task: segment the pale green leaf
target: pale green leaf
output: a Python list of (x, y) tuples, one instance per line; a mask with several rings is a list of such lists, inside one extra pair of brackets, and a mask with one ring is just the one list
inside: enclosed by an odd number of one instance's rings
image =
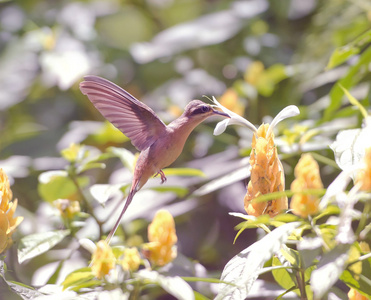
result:
[(216, 299), (245, 299), (258, 276), (265, 262), (271, 258), (273, 254), (279, 251), (283, 242), (284, 244), (292, 231), (300, 225), (299, 221), (291, 223), (285, 224), (275, 229), (260, 240), (244, 250), (230, 260), (225, 267), (221, 276), (221, 280), (232, 284), (233, 285), (220, 284), (219, 292)]
[(26, 236), (20, 240), (18, 247), (18, 260), (21, 265), (25, 260), (30, 259), (44, 253), (53, 247), (61, 241), (68, 235), (70, 234), (70, 230), (59, 230), (55, 231), (38, 233)]
[(354, 55), (359, 54), (362, 49), (365, 45), (371, 42), (371, 30), (369, 30), (350, 43), (341, 47), (336, 48), (332, 54), (326, 69), (331, 69), (341, 64), (347, 60)]
[(334, 284), (339, 278), (345, 269), (349, 254), (350, 245), (339, 244), (334, 248), (330, 251), (322, 256), (318, 264), (317, 269), (312, 272), (310, 281), (312, 289), (316, 299), (321, 299), (325, 294)]
[(371, 146), (371, 121), (370, 124), (366, 124), (366, 126), (361, 129), (355, 129), (345, 130), (341, 131), (337, 134), (336, 139), (329, 147), (334, 151), (335, 157), (336, 162), (342, 170), (346, 170), (362, 161), (365, 154), (365, 150)]
[(122, 188), (123, 184), (95, 184), (90, 187), (90, 192), (94, 199), (97, 201), (101, 204), (103, 204), (107, 202), (110, 198), (118, 193), (120, 193), (121, 195), (120, 189)]
[(95, 277), (91, 271), (91, 268), (88, 267), (86, 268), (79, 269), (67, 275), (66, 279), (61, 283), (63, 287), (63, 289), (65, 289), (78, 286), (90, 281)]
[(133, 153), (126, 149), (125, 148), (109, 147), (107, 150), (108, 153), (112, 153), (113, 154), (121, 160), (122, 164), (132, 172), (134, 172), (135, 164), (135, 156)]
[(274, 256), (272, 261), (272, 265), (277, 267), (280, 266), (284, 268), (276, 269), (272, 270), (272, 274), (277, 283), (282, 287), (287, 290), (291, 288), (296, 287), (295, 281), (295, 277), (293, 273), (288, 271), (289, 270), (286, 269), (291, 267), (289, 266), (284, 267), (280, 261), (276, 256)]
[(195, 298), (193, 291), (191, 287), (188, 283), (178, 276), (172, 277), (160, 275), (157, 271), (144, 270), (140, 270), (135, 276), (140, 279), (148, 281), (152, 283), (160, 285), (167, 292), (175, 297), (180, 300), (191, 300)]
[[(77, 193), (77, 188), (73, 181), (68, 177), (67, 171), (49, 171), (43, 173), (39, 176), (39, 180), (38, 191), (41, 197), (45, 200), (49, 202), (59, 199), (65, 199), (76, 193)], [(82, 176), (84, 177), (78, 177), (77, 181), (80, 187), (83, 187), (87, 185), (89, 181), (88, 177)]]
[(362, 114), (363, 118), (367, 119), (368, 115), (366, 110), (358, 100), (350, 94), (348, 90), (344, 88), (340, 83), (340, 87), (348, 98), (350, 103), (354, 106), (358, 108)]

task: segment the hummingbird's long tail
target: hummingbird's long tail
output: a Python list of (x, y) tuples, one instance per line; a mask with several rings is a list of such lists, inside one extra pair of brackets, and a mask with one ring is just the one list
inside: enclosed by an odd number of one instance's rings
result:
[(127, 209), (131, 202), (134, 196), (138, 190), (138, 186), (139, 182), (138, 180), (134, 187), (133, 185), (130, 191), (123, 209), (120, 214), (114, 226), (108, 235), (106, 239), (107, 244), (109, 244), (111, 239), (115, 233), (117, 229), (120, 224), (122, 218)]

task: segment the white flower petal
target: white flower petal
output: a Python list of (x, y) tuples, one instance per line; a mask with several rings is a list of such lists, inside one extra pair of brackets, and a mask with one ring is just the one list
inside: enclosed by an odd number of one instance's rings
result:
[(267, 132), (267, 136), (269, 136), (271, 133), (274, 127), (281, 121), (287, 118), (295, 116), (300, 114), (300, 112), (297, 106), (293, 105), (290, 105), (281, 110), (276, 116), (271, 123)]
[(218, 135), (225, 131), (226, 127), (229, 125), (240, 125), (245, 126), (252, 130), (254, 132), (258, 131), (257, 130), (257, 129), (252, 123), (235, 113), (226, 108), (219, 103), (213, 95), (212, 99), (213, 103), (218, 107), (224, 112), (228, 114), (230, 117), (230, 119), (226, 119), (218, 123), (214, 131), (214, 135)]
[(214, 133), (212, 133), (216, 136), (221, 134), (225, 131), (227, 126), (229, 125), (229, 120), (231, 119), (224, 119), (224, 120), (218, 123), (217, 124), (214, 130)]
[(83, 238), (79, 240), (79, 243), (81, 246), (92, 254), (96, 251), (97, 248), (94, 242), (86, 238)]

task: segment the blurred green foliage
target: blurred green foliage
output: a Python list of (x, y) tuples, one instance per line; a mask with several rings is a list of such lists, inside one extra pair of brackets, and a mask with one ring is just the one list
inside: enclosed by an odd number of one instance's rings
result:
[[(243, 108), (243, 117), (256, 124), (269, 121), (285, 106), (293, 104), (299, 106), (301, 115), (283, 122), (276, 127), (276, 142), (285, 172), (287, 189), (294, 178), (293, 170), (302, 152), (312, 152), (320, 164), (323, 183), (326, 188), (340, 172), (330, 146), (339, 131), (363, 127), (364, 116), (343, 94), (348, 91), (370, 113), (370, 68), (371, 58), (370, 35), (371, 5), (366, 1), (326, 0), (239, 1), (173, 0), (120, 1), (116, 0), (50, 1), (44, 0), (0, 1), (0, 165), (11, 179), (14, 196), (20, 201), (16, 214), (26, 217), (13, 237), (16, 245), (7, 251), (5, 261), (10, 272), (5, 272), (3, 261), (0, 270), (0, 294), (9, 299), (18, 299), (23, 292), (35, 297), (58, 291), (54, 285), (48, 292), (46, 284), (60, 284), (70, 272), (89, 266), (90, 254), (79, 246), (78, 239), (88, 238), (96, 242), (109, 232), (122, 198), (126, 195), (136, 157), (136, 150), (125, 136), (104, 120), (78, 88), (85, 74), (95, 74), (113, 81), (147, 104), (167, 123), (177, 117), (189, 101), (207, 95), (222, 99), (229, 88), (235, 93), (222, 103), (231, 110)], [(171, 268), (163, 270), (154, 277), (152, 273), (138, 274), (133, 285), (149, 281), (158, 287), (144, 288), (143, 299), (166, 297), (164, 289), (174, 295), (178, 282), (173, 282), (175, 287), (166, 290), (166, 280), (174, 280), (175, 276), (206, 278), (207, 284), (189, 282), (198, 299), (214, 297), (217, 291), (210, 283), (222, 273), (223, 268), (232, 257), (257, 240), (262, 231), (242, 230), (234, 245), (235, 226), (240, 222), (228, 212), (243, 212), (243, 200), (249, 169), (246, 159), (250, 151), (252, 133), (244, 127), (230, 126), (222, 136), (212, 136), (215, 120), (198, 126), (187, 142), (181, 156), (166, 173), (170, 179), (163, 186), (156, 177), (136, 197), (117, 234), (115, 245), (142, 235), (145, 241), (147, 225), (158, 208), (167, 208), (175, 217), (178, 239), (178, 257)], [(53, 248), (47, 239), (37, 241), (43, 248), (35, 259), (17, 262), (17, 240), (45, 232), (58, 235), (66, 225), (73, 227), (71, 233)], [(64, 222), (52, 202), (61, 198), (80, 201), (82, 210), (86, 215), (77, 214), (69, 223)], [(264, 279), (266, 284), (276, 281), (284, 289), (290, 289), (291, 275), (276, 272)], [(358, 289), (353, 271), (348, 269), (340, 276), (343, 282)], [(324, 239), (334, 240), (328, 225), (320, 224)], [(260, 220), (237, 229), (255, 228), (257, 223), (278, 226), (270, 221)], [(75, 155), (69, 146), (73, 143), (81, 146)], [(345, 285), (337, 282), (342, 294), (347, 292)], [(303, 276), (308, 279), (312, 270), (311, 266)], [(283, 262), (275, 258), (272, 265), (278, 266)], [(92, 285), (99, 284), (86, 272)], [(113, 287), (108, 284), (107, 293), (114, 293)], [(370, 242), (368, 230), (363, 238)], [(279, 295), (270, 293), (268, 300)], [(362, 263), (369, 268), (366, 258)], [(363, 287), (369, 296), (369, 287)]]

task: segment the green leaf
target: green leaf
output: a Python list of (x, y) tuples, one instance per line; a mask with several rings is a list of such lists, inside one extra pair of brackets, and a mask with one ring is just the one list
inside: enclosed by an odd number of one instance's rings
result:
[(345, 89), (339, 82), (340, 87), (348, 98), (350, 103), (354, 106), (358, 108), (360, 111), (364, 119), (365, 119), (369, 116), (368, 115), (366, 110), (356, 98), (351, 95), (347, 89)]
[(177, 186), (158, 186), (156, 187), (152, 187), (151, 189), (156, 191), (164, 193), (165, 192), (171, 192), (176, 194), (177, 196), (181, 198), (186, 196), (188, 194), (189, 190), (188, 188)]
[(358, 54), (360, 51), (360, 49), (355, 47), (350, 46), (346, 45), (348, 46), (339, 47), (335, 49), (331, 56), (327, 66), (326, 67), (327, 70), (331, 69), (341, 64), (347, 60), (352, 56)]
[(344, 244), (339, 244), (334, 248), (330, 251), (322, 256), (318, 264), (317, 269), (312, 272), (310, 281), (312, 289), (316, 299), (321, 299), (329, 289), (333, 286), (345, 269), (349, 254), (350, 245)]
[[(48, 171), (40, 174), (39, 179), (38, 191), (41, 197), (45, 200), (49, 202), (59, 199), (65, 199), (74, 194), (77, 193), (77, 188), (73, 182), (68, 176), (67, 171)], [(77, 181), (80, 187), (85, 187), (89, 182), (89, 177), (78, 177)]]
[(130, 140), (129, 138), (125, 136), (122, 132), (115, 127), (109, 122), (105, 121), (102, 126), (100, 130), (99, 130), (95, 133), (90, 135), (89, 138), (90, 139), (99, 144), (104, 145), (111, 142), (119, 144)]
[(250, 290), (265, 262), (271, 258), (273, 254), (278, 252), (280, 249), (282, 244), (285, 243), (292, 231), (301, 224), (298, 222), (293, 222), (281, 226), (265, 236), (263, 238), (241, 252), (230, 260), (225, 267), (221, 276), (221, 279), (234, 285), (220, 284), (219, 292), (216, 299), (245, 299)]
[(361, 68), (363, 68), (367, 71), (368, 65), (371, 61), (371, 46), (361, 54), (360, 58), (355, 65), (351, 66), (348, 71), (347, 75), (338, 81), (339, 84), (334, 85), (330, 92), (330, 103), (325, 110), (322, 122), (325, 122), (333, 119), (334, 112), (341, 106), (344, 93), (340, 86), (341, 84), (344, 88), (349, 89), (353, 86), (358, 82), (359, 82), (364, 75), (364, 72), (361, 72)]
[(86, 268), (82, 268), (74, 271), (68, 275), (67, 276), (65, 280), (61, 283), (63, 287), (63, 289), (66, 289), (70, 287), (75, 287), (91, 281), (94, 277), (93, 273), (91, 272), (91, 268), (87, 267)]
[(162, 171), (164, 172), (166, 176), (176, 176), (201, 177), (206, 177), (206, 176), (201, 170), (193, 168), (167, 168)]
[(61, 270), (64, 264), (65, 260), (61, 260), (58, 264), (57, 268), (53, 274), (49, 279), (47, 283), (48, 284), (56, 284), (57, 281)]
[[(296, 287), (296, 281), (295, 277), (293, 273), (288, 271), (286, 268), (291, 268), (289, 265), (288, 267), (281, 269), (276, 269), (272, 270), (272, 274), (276, 282), (282, 287), (287, 290), (293, 287)], [(272, 262), (272, 266), (283, 266), (279, 259), (275, 256), (274, 255)]]
[(30, 259), (44, 253), (53, 247), (61, 241), (68, 235), (70, 234), (70, 230), (59, 230), (55, 231), (39, 233), (26, 236), (20, 240), (18, 247), (18, 261), (21, 265), (25, 260)]
[(191, 300), (195, 298), (193, 291), (191, 287), (188, 283), (178, 276), (172, 277), (160, 275), (159, 273), (155, 271), (145, 270), (141, 270), (137, 273), (133, 275), (140, 279), (148, 281), (159, 285), (170, 294), (180, 300)]
[(347, 60), (352, 56), (357, 54), (361, 51), (364, 46), (371, 42), (371, 30), (369, 30), (350, 43), (341, 47), (336, 48), (332, 54), (326, 69), (331, 69), (341, 64)]

